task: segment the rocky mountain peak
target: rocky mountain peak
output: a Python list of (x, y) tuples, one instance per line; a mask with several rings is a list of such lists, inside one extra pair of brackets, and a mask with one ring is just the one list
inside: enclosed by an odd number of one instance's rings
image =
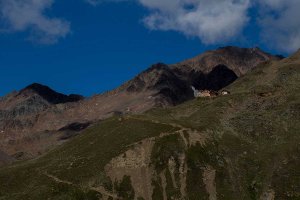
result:
[(26, 96), (39, 95), (49, 103), (52, 104), (57, 104), (71, 102), (75, 102), (83, 99), (83, 96), (79, 95), (72, 94), (70, 95), (66, 95), (59, 93), (55, 91), (49, 87), (38, 83), (34, 83), (30, 85), (21, 90), (17, 95), (18, 96)]
[(161, 104), (166, 105), (175, 105), (193, 97), (192, 95), (192, 91), (190, 87), (186, 81), (180, 79), (168, 65), (162, 63), (158, 63), (153, 65), (138, 75), (133, 79), (124, 84), (121, 88), (123, 90), (130, 93), (150, 92), (154, 93), (153, 97), (157, 97), (157, 101)]
[(83, 97), (79, 95), (65, 95), (57, 92), (46, 86), (36, 83), (34, 83), (17, 92), (14, 92), (6, 96), (0, 100), (0, 130), (9, 131), (14, 131), (18, 132), (21, 130), (30, 130), (37, 123), (38, 117), (42, 112), (46, 112), (42, 115), (45, 115), (47, 110), (52, 110), (50, 109), (56, 107), (53, 105), (71, 102), (76, 102), (83, 99)]
[(280, 58), (267, 53), (256, 47), (254, 48), (243, 48), (231, 46), (225, 46), (227, 47), (222, 47), (212, 51), (208, 51), (193, 58), (184, 61), (174, 65), (173, 66), (177, 71), (181, 71), (183, 73), (189, 73), (192, 71), (200, 71), (207, 74), (211, 72), (213, 68), (219, 65), (225, 65), (231, 70), (239, 77), (245, 74), (252, 69), (261, 63), (266, 62), (272, 60), (279, 60)]
[(146, 89), (154, 89), (154, 85), (158, 82), (159, 82), (159, 79), (164, 76), (167, 77), (171, 76), (172, 72), (169, 67), (165, 64), (161, 63), (157, 63), (148, 68), (138, 75), (133, 79), (124, 84), (121, 88), (126, 88), (124, 89), (128, 92), (140, 92)]

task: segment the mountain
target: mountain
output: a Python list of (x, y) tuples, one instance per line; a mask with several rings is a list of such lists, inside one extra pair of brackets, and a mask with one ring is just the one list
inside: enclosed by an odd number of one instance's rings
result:
[(186, 60), (177, 64), (173, 65), (173, 68), (177, 69), (185, 73), (193, 71), (200, 71), (206, 74), (212, 71), (215, 66), (222, 65), (226, 66), (235, 73), (239, 77), (245, 74), (249, 71), (254, 68), (258, 65), (264, 62), (271, 60), (279, 60), (283, 58), (279, 56), (274, 56), (265, 52), (258, 48), (243, 48), (231, 46), (222, 47), (216, 50), (208, 51), (195, 57), (191, 59)]
[(190, 86), (186, 82), (182, 80), (178, 77), (176, 75), (170, 67), (164, 64), (160, 63), (155, 65), (154, 65), (140, 74), (132, 80), (128, 82), (121, 86), (121, 90), (124, 90), (130, 93), (136, 93), (144, 91), (155, 91), (154, 96), (158, 99), (158, 103), (161, 103), (161, 105), (175, 105), (183, 102), (193, 97)]
[(51, 104), (58, 104), (72, 102), (76, 102), (84, 99), (84, 97), (82, 96), (73, 94), (69, 95), (65, 95), (57, 92), (46, 86), (36, 83), (35, 83), (28, 86), (19, 92), (18, 96), (25, 96), (29, 97), (33, 95), (37, 95), (41, 97), (46, 101)]
[[(257, 48), (248, 49), (235, 47), (225, 47), (212, 51), (206, 52), (195, 58), (173, 65), (167, 65), (162, 63), (156, 64), (145, 70), (129, 81), (114, 90), (85, 99), (79, 95), (67, 95), (61, 94), (45, 86), (35, 83), (19, 91), (10, 94), (0, 100), (0, 129), (3, 133), (0, 136), (0, 149), (12, 156), (17, 155), (25, 155), (26, 158), (34, 157), (44, 152), (57, 143), (61, 143), (60, 138), (68, 138), (60, 130), (73, 124), (92, 124), (100, 120), (106, 119), (115, 115), (121, 115), (133, 113), (138, 114), (156, 107), (167, 107), (177, 105), (194, 98), (192, 86), (198, 89), (220, 90), (232, 83), (240, 77), (260, 64), (274, 60), (279, 60), (279, 58), (263, 52)], [(66, 134), (71, 136), (77, 135), (77, 131)]]
[(218, 49), (206, 52), (195, 57), (171, 66), (172, 70), (182, 79), (187, 81), (191, 85), (195, 86), (196, 88), (202, 90), (206, 89), (213, 90), (219, 90), (227, 86), (238, 78), (244, 75), (262, 63), (267, 62), (271, 60), (279, 60), (283, 58), (279, 56), (274, 56), (265, 52), (258, 48), (242, 48), (230, 46), (226, 47), (222, 47)]
[[(17, 92), (14, 92), (0, 99), (0, 148), (10, 155), (24, 153), (29, 154), (37, 154), (39, 150), (35, 150), (33, 142), (41, 141), (36, 139), (42, 135), (40, 130), (35, 127), (39, 124), (40, 117), (50, 112), (59, 112), (59, 107), (81, 101), (85, 98), (79, 95), (66, 95), (56, 92), (48, 87), (40, 84), (34, 83)], [(49, 121), (44, 121), (42, 124), (46, 127), (41, 130), (46, 132)], [(46, 145), (42, 143), (41, 146)], [(18, 148), (18, 151), (14, 150)]]
[[(213, 98), (197, 98), (173, 107), (151, 109), (143, 113), (112, 117), (95, 123), (76, 137), (54, 149), (42, 157), (29, 161), (14, 164), (13, 166), (0, 169), (0, 199), (87, 199), (156, 199), (222, 199), (265, 200), (276, 199), (283, 200), (300, 198), (300, 137), (299, 133), (300, 127), (300, 56), (299, 52), (283, 60), (274, 60), (261, 64), (225, 88), (232, 94)], [(151, 85), (144, 76), (147, 72), (138, 79), (125, 84), (120, 91), (130, 88), (130, 92), (137, 93), (149, 87), (160, 85), (155, 81)], [(173, 74), (164, 66), (156, 67), (149, 72), (166, 74), (172, 78)], [(158, 80), (156, 75), (153, 80)]]
[(18, 92), (14, 92), (6, 96), (0, 100), (0, 129), (3, 131), (8, 131), (14, 129), (18, 131), (23, 128), (27, 128), (34, 125), (35, 121), (32, 117), (35, 117), (52, 106), (58, 104), (63, 104), (73, 102), (77, 102), (84, 99), (81, 95), (66, 95), (58, 93), (46, 86), (39, 84), (35, 83), (30, 85), (23, 89)]
[(72, 102), (77, 102), (84, 99), (81, 95), (66, 95), (56, 92), (50, 88), (46, 86), (40, 84), (34, 83), (21, 90), (18, 92), (14, 92), (6, 96), (0, 100), (1, 117), (4, 118), (19, 117), (17, 116), (25, 115), (38, 112), (44, 110), (52, 105), (57, 104), (62, 104)]
[(154, 65), (121, 87), (126, 89), (127, 92), (152, 91), (158, 91), (156, 96), (163, 97), (159, 99), (167, 100), (165, 105), (176, 105), (192, 98), (193, 96), (191, 86), (193, 86), (200, 90), (206, 90), (205, 89), (217, 91), (225, 87), (234, 82), (237, 78), (242, 76), (253, 69), (257, 66), (265, 62), (282, 59), (282, 57), (272, 55), (264, 52), (258, 48), (242, 48), (229, 46), (227, 47), (223, 47), (216, 50), (206, 52), (196, 57), (170, 66), (163, 64)]

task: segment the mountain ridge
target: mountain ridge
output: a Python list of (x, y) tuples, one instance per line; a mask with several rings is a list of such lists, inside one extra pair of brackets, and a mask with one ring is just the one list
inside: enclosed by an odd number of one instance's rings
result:
[[(176, 64), (172, 65), (173, 68), (180, 68), (180, 66), (188, 67), (188, 71), (193, 70), (197, 71), (201, 71), (205, 73), (209, 73), (212, 69), (214, 67), (220, 64), (222, 64), (228, 67), (235, 72), (237, 76), (241, 76), (248, 72), (248, 71), (252, 69), (259, 64), (266, 61), (274, 59), (279, 60), (282, 58), (279, 56), (274, 56), (263, 51), (259, 47), (251, 48), (242, 48), (231, 46), (224, 46), (226, 47), (221, 47), (215, 50), (211, 50), (203, 53), (195, 57)], [(239, 58), (244, 58), (241, 60), (237, 59)]]
[[(119, 87), (106, 93), (83, 99), (81, 95), (66, 95), (56, 92), (49, 87), (38, 84), (33, 84), (28, 86), (20, 91), (0, 100), (0, 130), (5, 131), (0, 137), (0, 150), (11, 149), (5, 152), (12, 156), (16, 153), (14, 149), (25, 152), (29, 151), (31, 155), (36, 155), (38, 149), (47, 147), (47, 137), (38, 140), (32, 139), (40, 135), (49, 135), (49, 132), (55, 134), (63, 128), (73, 124), (87, 124), (108, 118), (114, 115), (133, 114), (142, 113), (150, 109), (157, 107), (167, 107), (177, 105), (194, 98), (191, 86), (193, 86), (197, 89), (219, 90), (229, 85), (244, 74), (234, 71), (238, 62), (243, 64), (241, 72), (246, 73), (247, 70), (253, 69), (256, 65), (273, 60), (278, 60), (277, 56), (272, 56), (257, 49), (247, 49), (235, 47), (225, 47), (217, 50), (207, 52), (199, 55), (198, 58), (205, 58), (206, 68), (198, 61), (191, 65), (180, 63), (176, 65), (168, 65), (161, 63), (153, 65)], [(26, 138), (31, 138), (29, 141), (37, 145), (36, 149), (32, 149), (27, 146), (21, 146), (28, 141)], [(233, 67), (227, 64), (234, 63)], [(194, 66), (198, 66), (196, 71)]]
[(65, 95), (61, 93), (59, 93), (53, 90), (47, 86), (38, 83), (34, 83), (29, 85), (23, 89), (19, 91), (18, 95), (25, 95), (31, 96), (29, 95), (35, 94), (39, 95), (47, 101), (52, 104), (58, 104), (63, 103), (74, 102), (79, 101), (84, 99), (84, 97), (80, 95), (71, 94), (69, 95)]

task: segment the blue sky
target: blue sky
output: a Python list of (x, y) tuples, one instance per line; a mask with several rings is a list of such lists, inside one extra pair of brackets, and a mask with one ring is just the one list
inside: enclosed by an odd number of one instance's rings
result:
[[(291, 19), (298, 15), (298, 12), (291, 16), (285, 13), (291, 13), (294, 7), (299, 8), (300, 4), (293, 0), (266, 0), (267, 4), (263, 5), (253, 5), (254, 1), (246, 0), (224, 0), (223, 4), (213, 0), (206, 4), (199, 4), (202, 0), (110, 0), (103, 1), (73, 0), (71, 4), (69, 0), (0, 0), (0, 70), (0, 97), (14, 90), (18, 90), (33, 82), (38, 82), (49, 86), (60, 92), (67, 93), (77, 93), (88, 96), (115, 88), (152, 64), (159, 62), (170, 64), (192, 57), (206, 50), (214, 49), (220, 46), (233, 45), (245, 47), (252, 47), (259, 46), (270, 53), (287, 55), (300, 47), (300, 22)], [(276, 34), (283, 30), (291, 30), (292, 34)], [(225, 12), (216, 18), (215, 12)], [(282, 47), (283, 42), (288, 47)]]

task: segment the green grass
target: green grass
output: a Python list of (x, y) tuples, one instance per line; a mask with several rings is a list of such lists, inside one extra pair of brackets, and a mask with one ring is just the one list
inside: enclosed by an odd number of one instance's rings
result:
[[(156, 124), (149, 122), (131, 119), (124, 119), (120, 122), (118, 118), (111, 118), (92, 127), (81, 135), (64, 145), (54, 150), (48, 154), (38, 159), (29, 162), (25, 162), (0, 170), (0, 182), (3, 183), (0, 188), (0, 199), (27, 199), (26, 196), (30, 195), (30, 199), (39, 199), (40, 193), (44, 194), (45, 198), (53, 198), (52, 185), (58, 185), (43, 174), (46, 172), (62, 180), (71, 182), (78, 185), (78, 189), (68, 185), (64, 186), (71, 189), (70, 191), (76, 190), (84, 191), (91, 182), (93, 186), (102, 185), (111, 185), (110, 180), (103, 174), (104, 166), (113, 158), (130, 148), (130, 145), (143, 139), (149, 137), (157, 136), (162, 133), (176, 131), (172, 126)], [(76, 199), (73, 192), (67, 193), (62, 192), (65, 199)]]

